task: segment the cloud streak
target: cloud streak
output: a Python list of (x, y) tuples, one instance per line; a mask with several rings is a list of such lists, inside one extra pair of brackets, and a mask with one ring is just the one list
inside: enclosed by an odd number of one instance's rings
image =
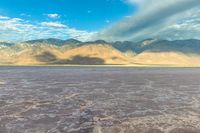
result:
[(67, 26), (63, 24), (62, 24), (59, 22), (42, 22), (41, 25), (44, 26), (51, 28), (60, 28), (58, 29), (62, 28), (66, 28)]
[[(111, 41), (120, 40), (139, 40), (144, 39), (150, 37), (155, 37), (159, 36), (163, 37), (162, 32), (166, 35), (167, 31), (169, 33), (172, 29), (173, 25), (177, 24), (183, 18), (179, 17), (184, 13), (188, 11), (196, 14), (198, 14), (194, 12), (199, 9), (194, 7), (196, 7), (200, 5), (200, 1), (198, 0), (169, 0), (165, 1), (157, 0), (126, 0), (126, 2), (133, 4), (137, 4), (139, 9), (138, 12), (134, 15), (130, 17), (126, 18), (120, 22), (115, 24), (99, 33), (97, 36), (106, 40), (113, 40)], [(194, 8), (195, 8), (195, 11), (190, 11), (190, 10)], [(175, 28), (173, 28), (173, 32), (175, 32)], [(166, 29), (167, 26), (170, 29)], [(184, 28), (183, 25), (182, 28)], [(184, 23), (183, 21), (182, 24)]]

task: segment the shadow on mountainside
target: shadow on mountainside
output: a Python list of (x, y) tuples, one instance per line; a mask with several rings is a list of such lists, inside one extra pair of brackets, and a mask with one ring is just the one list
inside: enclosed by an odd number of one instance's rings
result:
[(57, 57), (53, 54), (49, 52), (44, 52), (40, 55), (35, 56), (36, 59), (41, 62), (49, 63), (53, 62), (57, 60)]
[(64, 64), (62, 65), (67, 64), (82, 65), (101, 65), (105, 64), (105, 61), (104, 60), (100, 58), (92, 57), (79, 56), (79, 55), (72, 57), (72, 59), (60, 59), (55, 56), (55, 55), (50, 52), (44, 52), (40, 55), (35, 56), (36, 59), (41, 62), (48, 64)]

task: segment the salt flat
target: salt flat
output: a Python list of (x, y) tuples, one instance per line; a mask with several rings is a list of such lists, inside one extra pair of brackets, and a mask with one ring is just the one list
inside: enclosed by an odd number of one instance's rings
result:
[[(200, 133), (200, 69), (196, 68), (125, 68), (87, 67), (83, 68), (79, 67), (0, 67), (0, 132), (19, 133), (25, 132), (32, 133), (40, 132), (41, 133), (119, 133)], [(6, 84), (1, 84), (1, 82), (6, 82)]]

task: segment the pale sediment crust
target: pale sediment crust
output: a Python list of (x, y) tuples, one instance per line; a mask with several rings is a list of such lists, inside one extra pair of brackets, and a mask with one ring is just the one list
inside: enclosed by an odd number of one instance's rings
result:
[[(96, 121), (96, 123), (88, 122), (82, 124), (80, 128), (74, 129), (69, 130), (70, 133), (77, 133), (81, 132), (86, 133), (200, 133), (200, 121), (199, 117), (193, 116), (185, 116), (167, 115), (163, 115), (159, 116), (149, 116), (145, 117), (133, 118), (119, 124), (112, 126), (113, 121), (119, 121), (117, 120), (113, 120), (113, 119), (102, 121)], [(99, 120), (101, 118), (95, 118)]]
[(162, 116), (157, 116), (138, 118), (129, 119), (129, 120), (117, 126), (110, 126), (105, 127), (101, 126), (94, 126), (93, 131), (91, 132), (96, 133), (200, 133), (200, 118), (195, 116), (181, 116), (169, 115), (166, 115)]

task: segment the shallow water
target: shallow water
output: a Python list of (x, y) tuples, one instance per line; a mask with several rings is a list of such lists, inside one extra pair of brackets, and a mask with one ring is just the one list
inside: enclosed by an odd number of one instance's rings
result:
[(59, 133), (200, 133), (200, 69), (194, 68), (81, 68), (59, 67), (0, 67), (0, 133)]

